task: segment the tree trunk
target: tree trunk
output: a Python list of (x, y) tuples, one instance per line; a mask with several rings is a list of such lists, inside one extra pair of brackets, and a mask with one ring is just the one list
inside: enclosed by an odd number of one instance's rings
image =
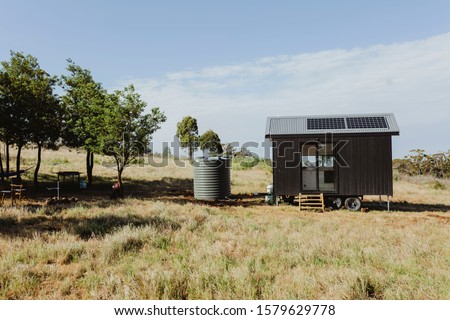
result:
[(86, 169), (87, 173), (88, 185), (90, 188), (92, 185), (93, 179), (93, 175), (94, 159), (94, 154), (92, 151), (88, 150), (87, 152), (86, 159)]
[(4, 174), (3, 163), (1, 151), (1, 147), (0, 150), (0, 176), (1, 184), (3, 187), (4, 179)]
[(41, 163), (41, 157), (42, 147), (40, 143), (37, 144), (38, 148), (38, 154), (37, 161), (34, 173), (34, 177), (33, 184), (36, 191), (38, 188), (38, 175)]
[(6, 147), (6, 169), (5, 171), (8, 175), (10, 171), (10, 156), (9, 149), (9, 145), (7, 142)]
[(17, 177), (20, 182), (21, 177), (20, 170), (20, 165), (21, 155), (22, 145), (20, 144), (19, 143), (17, 152), (16, 165)]
[(120, 188), (119, 189), (119, 195), (122, 199), (124, 194), (123, 189), (123, 185), (122, 178), (123, 168), (119, 168), (121, 169), (118, 169), (118, 180)]
[(93, 176), (94, 160), (94, 154), (95, 153), (91, 152), (90, 159), (90, 174), (91, 184), (93, 181)]
[(193, 151), (193, 146), (189, 146), (189, 160), (192, 161), (193, 159), (193, 153), (194, 149)]

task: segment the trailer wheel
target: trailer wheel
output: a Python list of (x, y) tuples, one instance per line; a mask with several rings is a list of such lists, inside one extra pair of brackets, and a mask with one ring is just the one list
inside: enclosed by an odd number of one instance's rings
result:
[(283, 202), (285, 202), (291, 204), (293, 204), (295, 199), (295, 196), (285, 195), (282, 196)]
[(350, 197), (345, 200), (345, 205), (346, 209), (350, 210), (351, 211), (356, 211), (360, 210), (361, 206), (361, 200), (357, 197)]
[(333, 208), (338, 210), (338, 209), (342, 208), (343, 204), (343, 201), (341, 197), (335, 197), (337, 198), (332, 198), (332, 204)]

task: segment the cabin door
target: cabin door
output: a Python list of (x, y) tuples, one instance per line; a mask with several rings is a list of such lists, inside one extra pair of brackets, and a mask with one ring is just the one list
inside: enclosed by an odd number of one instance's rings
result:
[(318, 191), (318, 180), (317, 169), (318, 165), (317, 150), (317, 144), (306, 144), (302, 146), (302, 169), (301, 176), (302, 190), (307, 191)]
[(336, 192), (337, 180), (335, 164), (333, 153), (332, 144), (327, 144), (309, 143), (302, 146), (302, 161), (301, 180), (302, 190), (305, 191), (328, 192)]

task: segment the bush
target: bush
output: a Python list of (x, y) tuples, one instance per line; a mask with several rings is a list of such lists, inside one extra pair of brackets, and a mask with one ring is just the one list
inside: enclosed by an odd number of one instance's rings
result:
[(435, 189), (436, 190), (445, 190), (446, 188), (446, 186), (442, 183), (441, 182), (436, 180), (437, 181), (434, 181), (430, 184), (431, 188)]
[(237, 156), (232, 158), (232, 169), (235, 170), (245, 170), (250, 169), (258, 165), (259, 161), (260, 161), (259, 158), (250, 156)]
[(410, 176), (421, 175), (431, 175), (437, 178), (450, 178), (450, 151), (433, 154), (430, 155), (426, 154), (424, 150), (418, 149), (410, 150), (410, 154), (406, 156), (402, 159), (395, 159), (393, 162), (393, 167), (400, 173), (406, 174)]

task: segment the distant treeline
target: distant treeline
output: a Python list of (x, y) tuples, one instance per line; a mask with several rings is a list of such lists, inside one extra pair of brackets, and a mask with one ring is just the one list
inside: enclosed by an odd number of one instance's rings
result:
[(398, 172), (412, 176), (421, 175), (430, 175), (437, 178), (450, 178), (450, 151), (431, 154), (427, 154), (423, 149), (415, 149), (410, 151), (410, 154), (401, 159), (397, 159), (393, 160), (393, 166)]

